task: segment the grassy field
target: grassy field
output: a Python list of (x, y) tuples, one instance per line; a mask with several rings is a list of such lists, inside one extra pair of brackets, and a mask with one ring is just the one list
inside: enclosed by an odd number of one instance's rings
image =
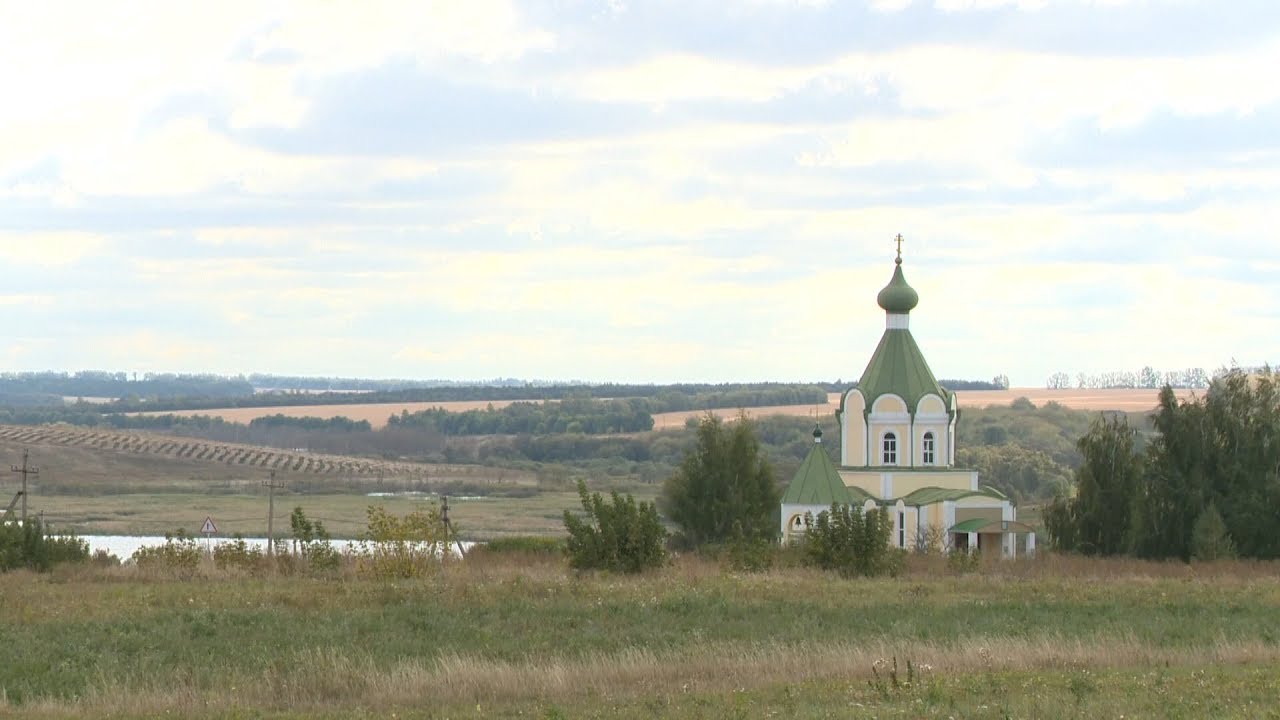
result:
[[(193, 532), (207, 515), (214, 517), (221, 532), (260, 536), (266, 533), (267, 491), (263, 484), (271, 470), (260, 466), (81, 444), (52, 444), (48, 439), (20, 440), (0, 436), (0, 462), (19, 462), (25, 446), (41, 473), (32, 479), (29, 507), (57, 528), (85, 534), (161, 534), (181, 527)], [(459, 526), (478, 539), (512, 533), (544, 533), (562, 530), (559, 512), (578, 503), (567, 479), (541, 483), (533, 473), (484, 466), (396, 463), (397, 467), (413, 465), (413, 474), (351, 475), (335, 472), (276, 470), (276, 482), (286, 487), (277, 493), (276, 527), (287, 527), (288, 513), (299, 504), (338, 536), (353, 535), (363, 528), (367, 505), (379, 504), (401, 513), (425, 499), (399, 495), (378, 498), (370, 494), (412, 491), (443, 492), (453, 495)], [(0, 502), (7, 503), (18, 488), (18, 477), (7, 472), (0, 480)], [(639, 494), (657, 492), (643, 484), (633, 489)], [(74, 438), (72, 429), (55, 430)], [(31, 428), (51, 436), (51, 429)]]
[(850, 581), (798, 568), (741, 576), (703, 559), (684, 557), (660, 572), (640, 577), (571, 574), (557, 558), (474, 556), (435, 578), (393, 582), (359, 579), (348, 571), (333, 579), (251, 578), (210, 571), (193, 581), (147, 577), (130, 568), (64, 570), (45, 577), (16, 572), (1, 577), (0, 713), (39, 717), (111, 716), (288, 717), (851, 717), (1280, 717), (1280, 627), (1280, 565), (1236, 563), (1197, 566), (1053, 558), (991, 564), (977, 574), (953, 575), (941, 559), (914, 558), (904, 577)]
[[(109, 495), (97, 497), (54, 495), (39, 498), (38, 507), (55, 529), (86, 534), (132, 535), (160, 535), (180, 528), (195, 534), (206, 516), (213, 517), (222, 537), (238, 533), (247, 537), (265, 537), (268, 502), (266, 489), (259, 486), (253, 494), (154, 493)], [(576, 491), (544, 491), (526, 497), (456, 496), (450, 498), (451, 516), (465, 539), (487, 539), (514, 534), (563, 535), (562, 510), (580, 505)], [(300, 505), (311, 519), (320, 520), (334, 537), (357, 537), (366, 527), (366, 508), (375, 504), (402, 515), (426, 503), (438, 503), (438, 498), (418, 496), (371, 496), (363, 494), (298, 494), (285, 492), (275, 495), (275, 533), (288, 532), (290, 511)], [(656, 496), (657, 486), (642, 486), (634, 489), (639, 498), (648, 500)]]

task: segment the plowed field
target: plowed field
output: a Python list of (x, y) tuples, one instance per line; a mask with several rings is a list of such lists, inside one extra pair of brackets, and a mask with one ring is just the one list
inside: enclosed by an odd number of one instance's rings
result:
[(349, 477), (411, 476), (428, 474), (432, 467), (424, 464), (386, 461), (303, 452), (292, 452), (256, 446), (217, 442), (136, 432), (117, 431), (61, 425), (27, 426), (0, 425), (0, 441), (25, 446), (59, 446), (199, 462), (215, 463), (269, 471)]

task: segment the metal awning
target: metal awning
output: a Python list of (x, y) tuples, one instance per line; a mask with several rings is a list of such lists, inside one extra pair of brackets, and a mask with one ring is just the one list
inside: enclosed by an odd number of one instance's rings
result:
[(1034, 533), (1034, 528), (1024, 523), (1013, 521), (992, 520), (983, 518), (974, 518), (956, 524), (946, 532), (951, 533), (1011, 533), (1015, 534)]

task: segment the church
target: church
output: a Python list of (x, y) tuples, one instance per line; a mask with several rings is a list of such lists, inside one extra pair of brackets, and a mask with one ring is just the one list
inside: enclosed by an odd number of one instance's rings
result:
[(786, 543), (805, 533), (805, 514), (816, 516), (834, 504), (856, 504), (866, 510), (886, 507), (894, 524), (890, 544), (907, 550), (933, 546), (945, 550), (996, 552), (1011, 558), (1018, 552), (1018, 535), (1025, 536), (1024, 552), (1034, 553), (1035, 537), (1031, 527), (1016, 521), (1016, 508), (1008, 497), (993, 488), (981, 485), (977, 472), (955, 467), (956, 429), (959, 416), (956, 395), (938, 384), (910, 330), (909, 318), (920, 298), (904, 277), (900, 234), (892, 279), (876, 297), (886, 315), (886, 328), (857, 385), (843, 392), (836, 415), (840, 437), (840, 463), (838, 468), (821, 445), (822, 430), (814, 428), (814, 445), (785, 492), (781, 505), (782, 541)]

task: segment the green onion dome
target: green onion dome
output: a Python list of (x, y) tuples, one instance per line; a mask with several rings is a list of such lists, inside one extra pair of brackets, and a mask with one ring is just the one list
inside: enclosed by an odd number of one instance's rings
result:
[(918, 305), (919, 299), (918, 293), (908, 285), (904, 277), (901, 265), (901, 258), (897, 258), (893, 276), (889, 284), (877, 294), (878, 305), (890, 314), (907, 314)]

